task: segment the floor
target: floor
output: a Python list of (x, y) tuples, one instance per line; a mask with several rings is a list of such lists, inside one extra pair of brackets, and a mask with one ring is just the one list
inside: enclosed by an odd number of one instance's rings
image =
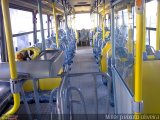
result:
[[(72, 106), (73, 110), (73, 114), (80, 115), (80, 114), (83, 115), (87, 113), (89, 118), (87, 119), (93, 119), (90, 117), (96, 118), (96, 120), (100, 120), (98, 118), (98, 114), (106, 114), (113, 113), (114, 109), (110, 104), (110, 99), (109, 92), (106, 85), (103, 84), (102, 80), (102, 76), (99, 75), (94, 77), (94, 76), (90, 74), (86, 74), (88, 75), (85, 75), (73, 77), (70, 78), (70, 85), (78, 88), (81, 92), (84, 97), (85, 105), (86, 112), (85, 112), (83, 107), (82, 104), (73, 103)], [(75, 55), (73, 64), (71, 67), (71, 69), (70, 74), (79, 73), (84, 73), (99, 72), (98, 65), (97, 65), (93, 55), (92, 52), (92, 48), (90, 47), (78, 47), (78, 48)], [(45, 115), (50, 114), (49, 104), (47, 103), (41, 103), (40, 109), (42, 114)], [(75, 101), (80, 101), (79, 93), (78, 95), (74, 90), (72, 93), (72, 99)], [(26, 112), (23, 105), (22, 104), (18, 112), (18, 114), (19, 114), (23, 117), (24, 114), (26, 114)], [(32, 113), (36, 114), (35, 104), (31, 104), (29, 105), (32, 112)], [(76, 120), (78, 120), (77, 117)]]
[(93, 72), (99, 72), (98, 65), (97, 65), (93, 55), (92, 48), (90, 47), (78, 47), (78, 48), (75, 55), (74, 59), (74, 63), (73, 63), (71, 72), (69, 73), (78, 73)]
[[(71, 86), (75, 86), (79, 88), (81, 91), (84, 97), (86, 106), (87, 114), (102, 114), (113, 113), (113, 109), (110, 105), (110, 97), (108, 93), (107, 86), (103, 84), (102, 80), (102, 76), (99, 75), (95, 77), (96, 79), (96, 81), (94, 80), (94, 76), (89, 74), (87, 75), (73, 77), (71, 78), (72, 82), (71, 81)], [(77, 50), (71, 72), (69, 72), (73, 74), (76, 73), (84, 73), (99, 72), (98, 66), (93, 55), (92, 48), (90, 47), (79, 47)], [(82, 105), (81, 106), (77, 104), (74, 108), (74, 113), (77, 114), (84, 114), (84, 111)], [(73, 96), (74, 100), (78, 98), (78, 95), (74, 95), (76, 96)], [(97, 89), (97, 94), (98, 98), (96, 98), (96, 91)], [(96, 102), (98, 102), (97, 106), (96, 103)]]

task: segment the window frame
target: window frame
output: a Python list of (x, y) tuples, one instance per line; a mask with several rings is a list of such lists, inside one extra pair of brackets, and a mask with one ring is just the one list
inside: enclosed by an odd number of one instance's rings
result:
[[(38, 14), (38, 12), (31, 9), (26, 8), (17, 6), (15, 5), (10, 5), (9, 9), (10, 8), (18, 10), (20, 10), (28, 12), (31, 12), (32, 14), (32, 21), (33, 29), (34, 30), (25, 32), (14, 34), (12, 34), (13, 37), (17, 37), (25, 35), (33, 34), (33, 44), (36, 44), (37, 42), (37, 36), (38, 38), (37, 33), (41, 31), (42, 30), (37, 30), (37, 17), (36, 17)], [(43, 29), (43, 31), (44, 31), (48, 30), (49, 31), (49, 26), (50, 27), (51, 27), (50, 29), (52, 29), (52, 27), (50, 26), (47, 25), (47, 28)], [(42, 14), (47, 16), (47, 22), (49, 22), (50, 22), (48, 18), (49, 15), (47, 14)], [(46, 39), (51, 36), (49, 32), (48, 33), (47, 34), (47, 38), (44, 39)], [(47, 24), (49, 23), (45, 23)]]

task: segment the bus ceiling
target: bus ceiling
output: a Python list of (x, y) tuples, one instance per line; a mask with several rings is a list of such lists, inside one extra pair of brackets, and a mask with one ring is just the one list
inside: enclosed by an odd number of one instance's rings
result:
[[(97, 13), (103, 15), (103, 14), (107, 14), (109, 13), (112, 6), (114, 6), (115, 13), (117, 11), (118, 11), (122, 10), (128, 7), (127, 6), (128, 4), (132, 4), (130, 5), (134, 6), (135, 0), (42, 0), (42, 12), (46, 14), (52, 15), (53, 13), (53, 2), (57, 3), (56, 4), (56, 14), (59, 15), (64, 15), (64, 10), (68, 15), (70, 14), (87, 13)], [(32, 11), (38, 11), (38, 5), (37, 0), (9, 0), (10, 4), (10, 7), (18, 9), (24, 9)], [(149, 2), (153, 0), (151, 0), (146, 0), (146, 2)]]
[[(38, 11), (38, 4), (37, 0), (9, 0), (10, 6), (11, 8), (22, 9), (32, 11)], [(52, 0), (42, 0), (42, 12), (46, 14), (50, 14), (49, 15), (53, 14)], [(56, 3), (56, 13), (59, 15), (63, 15), (64, 13), (62, 5), (60, 3)]]
[[(109, 11), (111, 7), (111, 5), (113, 5), (115, 6), (115, 10), (120, 10), (126, 8), (128, 3), (132, 3), (134, 6), (134, 0), (80, 0), (82, 1), (78, 0), (42, 0), (42, 12), (46, 14), (53, 14), (53, 2), (57, 3), (56, 4), (56, 12), (58, 15), (62, 15), (64, 14), (64, 10), (68, 15), (70, 14), (87, 13), (98, 13), (102, 15), (105, 14), (109, 13)], [(32, 11), (38, 11), (38, 5), (37, 0), (9, 0), (10, 4), (10, 7), (18, 9), (24, 9)], [(104, 2), (105, 4), (105, 13), (103, 12), (104, 8)], [(124, 4), (124, 1), (126, 1), (126, 4)], [(148, 1), (150, 0), (146, 0)]]
[[(64, 11), (68, 14), (86, 13), (91, 13), (94, 7), (96, 7), (97, 0), (80, 0), (82, 1), (78, 0), (42, 0), (42, 12), (46, 14), (53, 14), (52, 3), (55, 2), (56, 4), (56, 10), (57, 14), (62, 15), (64, 14)], [(10, 7), (18, 9), (22, 9), (32, 11), (38, 11), (38, 5), (37, 0), (9, 0), (10, 4)], [(99, 4), (103, 3), (103, 0), (98, 0), (98, 4)], [(102, 8), (98, 9), (101, 11), (102, 11)]]

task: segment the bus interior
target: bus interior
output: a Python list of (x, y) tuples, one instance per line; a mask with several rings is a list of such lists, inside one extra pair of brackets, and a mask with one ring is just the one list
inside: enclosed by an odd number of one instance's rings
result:
[(160, 97), (159, 93), (160, 89), (160, 78), (159, 74), (160, 68), (160, 0), (0, 0), (0, 120), (91, 120), (110, 120), (155, 119), (160, 119)]

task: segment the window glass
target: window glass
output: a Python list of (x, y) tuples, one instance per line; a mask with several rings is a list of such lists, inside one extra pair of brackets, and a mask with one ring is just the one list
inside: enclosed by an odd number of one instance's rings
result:
[(32, 12), (25, 11), (21, 10), (17, 10), (17, 9), (10, 8), (9, 10), (10, 10), (11, 23), (12, 27), (12, 34), (24, 33), (25, 32), (33, 31), (33, 23)]
[(134, 6), (134, 14), (133, 12), (134, 16), (134, 26), (136, 26), (136, 11)]
[[(75, 17), (75, 26), (77, 30), (86, 29), (91, 29), (92, 27), (90, 14), (88, 13), (85, 13), (81, 14), (76, 14)], [(97, 20), (97, 14), (93, 14), (95, 15), (93, 16), (95, 21), (94, 20), (94, 25), (97, 26), (97, 21), (99, 24), (99, 16)], [(72, 23), (74, 23), (73, 21)], [(74, 26), (73, 24), (72, 26)]]
[(150, 33), (150, 46), (152, 46), (155, 50), (156, 48), (156, 31), (151, 30)]
[(117, 15), (118, 19), (118, 21), (117, 22), (119, 23), (117, 23), (119, 27), (120, 26), (123, 25), (127, 26), (128, 24), (128, 16), (127, 9), (123, 10), (118, 12), (118, 17)]
[[(13, 35), (23, 33), (29, 32), (33, 31), (33, 16), (32, 12), (20, 10), (15, 9), (11, 8), (10, 9), (11, 22), (12, 28), (12, 33)], [(31, 34), (20, 35), (22, 36), (17, 36), (13, 37), (14, 49), (15, 51), (19, 50), (18, 51), (24, 48), (25, 48), (29, 47), (33, 45), (33, 33), (29, 33)]]
[(54, 21), (53, 16), (50, 16), (50, 20), (49, 24), (50, 28), (50, 35), (54, 34), (53, 33), (53, 29)]
[(156, 23), (157, 9), (157, 2), (158, 1), (154, 0), (153, 1), (146, 3), (146, 27), (149, 27), (156, 28)]
[[(42, 15), (43, 19), (43, 28), (46, 29), (47, 29), (47, 15), (44, 14)], [(40, 30), (40, 23), (39, 12), (36, 16), (37, 20), (37, 30)]]
[(13, 36), (14, 48), (16, 52), (18, 49), (18, 51), (24, 48), (26, 48), (32, 46), (33, 46), (34, 43), (32, 42), (34, 41), (33, 38), (33, 33), (24, 35), (20, 36), (14, 37)]
[(150, 30), (146, 30), (146, 45), (150, 45), (150, 32), (149, 34)]
[(50, 28), (54, 29), (53, 28), (54, 22), (53, 16), (50, 16)]
[[(156, 30), (151, 30), (151, 28), (156, 28), (157, 18), (157, 0), (152, 0), (154, 1), (147, 2), (146, 5), (146, 28), (147, 26), (146, 35), (146, 45), (150, 45), (154, 48), (156, 48)], [(134, 12), (134, 24), (136, 27), (136, 12)], [(134, 40), (136, 40), (136, 29), (134, 29), (135, 33), (134, 31)]]
[[(147, 3), (146, 4), (146, 27), (150, 28), (148, 29), (152, 28), (156, 28), (157, 18), (157, 1), (155, 0)], [(148, 35), (148, 39), (151, 40), (149, 42), (151, 47), (152, 46), (155, 50), (156, 48), (156, 30), (149, 30), (147, 34)]]
[[(43, 28), (45, 29), (44, 32), (45, 39), (49, 38), (48, 37), (48, 33), (46, 29), (48, 28), (47, 24), (48, 18), (47, 20), (47, 15), (44, 14), (42, 15), (43, 19)], [(37, 30), (38, 30), (42, 29), (40, 27), (40, 21), (39, 14), (37, 14), (36, 18), (37, 16)], [(42, 41), (41, 32), (37, 32), (37, 38), (40, 44)]]
[(37, 39), (40, 44), (42, 41), (41, 36), (41, 32), (37, 32)]
[(48, 37), (48, 30), (44, 30), (44, 35), (46, 40)]
[(128, 10), (126, 9), (124, 10), (118, 11), (117, 15), (115, 15), (115, 50), (115, 60), (116, 68), (119, 74), (126, 84), (132, 93), (134, 92), (134, 81), (133, 83), (134, 77), (134, 70), (133, 66), (134, 60), (134, 49), (133, 34), (133, 30), (136, 30), (134, 29), (133, 28), (133, 12), (132, 14), (131, 12), (129, 17)]
[(107, 28), (110, 29), (110, 19), (108, 14), (107, 14), (105, 19), (105, 23)]
[[(43, 43), (42, 42), (41, 32), (37, 32), (37, 38), (39, 43)], [(44, 30), (44, 35), (46, 40), (48, 36), (48, 31), (46, 30)]]

